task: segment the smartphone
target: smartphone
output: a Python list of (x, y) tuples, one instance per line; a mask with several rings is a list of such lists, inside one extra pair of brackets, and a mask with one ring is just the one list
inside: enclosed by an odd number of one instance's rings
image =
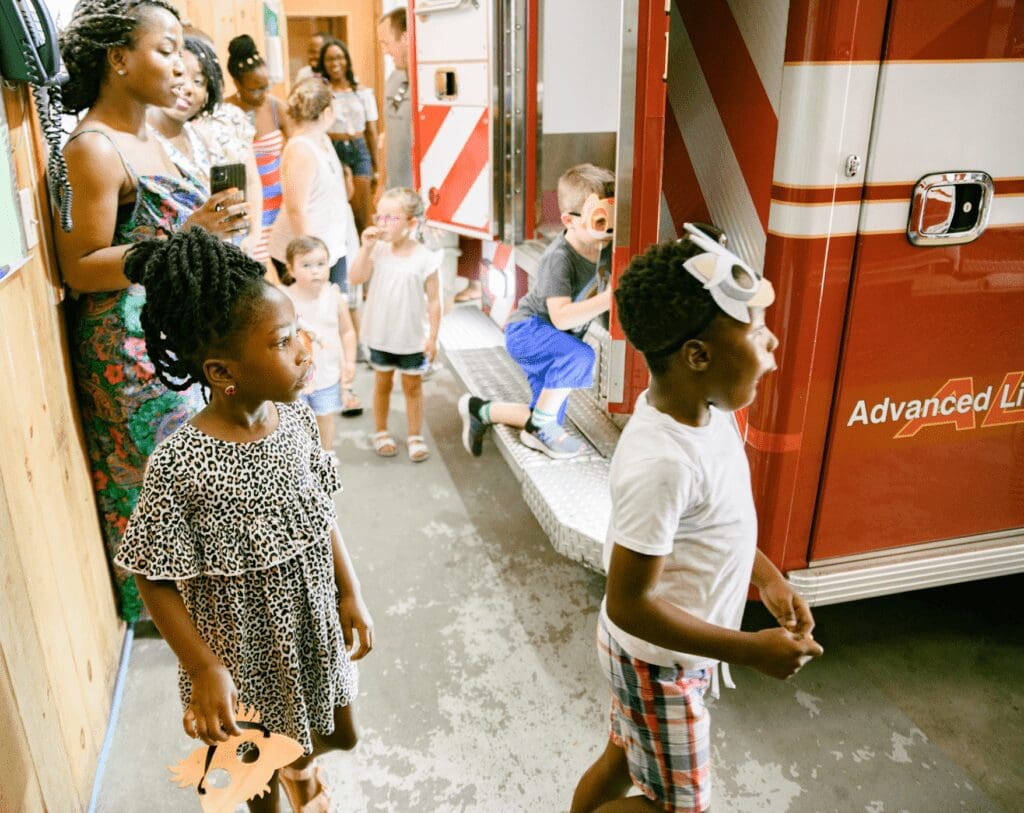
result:
[(215, 165), (211, 167), (210, 177), (211, 195), (232, 188), (238, 189), (244, 196), (246, 188), (246, 169), (244, 163), (227, 164)]

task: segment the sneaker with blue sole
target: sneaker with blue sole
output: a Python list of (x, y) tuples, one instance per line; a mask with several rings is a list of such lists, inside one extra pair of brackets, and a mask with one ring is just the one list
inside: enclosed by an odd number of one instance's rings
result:
[(568, 459), (578, 455), (584, 450), (584, 444), (579, 440), (570, 436), (561, 424), (554, 422), (537, 427), (529, 421), (520, 434), (520, 441), (529, 448), (541, 452), (554, 459)]
[(462, 421), (462, 439), (463, 445), (467, 452), (476, 457), (482, 456), (482, 441), (487, 429), (487, 424), (480, 420), (471, 408), (472, 395), (466, 393), (459, 398), (458, 405), (458, 412)]

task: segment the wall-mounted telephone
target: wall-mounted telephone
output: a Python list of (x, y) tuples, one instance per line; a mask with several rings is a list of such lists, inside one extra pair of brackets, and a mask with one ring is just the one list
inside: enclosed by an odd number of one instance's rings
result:
[(26, 82), (38, 86), (49, 84), (57, 79), (61, 66), (56, 30), (45, 4), (39, 0), (0, 0), (0, 72), (6, 80)]
[(48, 168), (49, 187), (52, 200), (59, 208), (62, 228), (68, 233), (72, 229), (71, 208), (72, 195), (62, 151), (62, 133), (60, 124), (62, 113), (60, 85), (67, 79), (67, 74), (62, 70), (57, 32), (45, 3), (40, 0), (0, 0), (0, 73), (5, 80), (23, 82), (30, 84), (44, 135), (49, 147)]

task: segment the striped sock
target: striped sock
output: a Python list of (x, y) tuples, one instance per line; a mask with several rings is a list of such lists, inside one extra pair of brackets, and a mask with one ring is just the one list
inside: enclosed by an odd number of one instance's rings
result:
[(472, 396), (471, 395), (469, 403), (469, 409), (470, 413), (475, 415), (483, 424), (491, 424), (490, 413), (491, 402)]
[(531, 412), (530, 421), (535, 428), (540, 428), (548, 424), (557, 422), (558, 412), (552, 413), (535, 408)]

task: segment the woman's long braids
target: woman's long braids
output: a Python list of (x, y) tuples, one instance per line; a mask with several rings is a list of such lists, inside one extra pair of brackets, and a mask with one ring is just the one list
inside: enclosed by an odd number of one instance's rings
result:
[(140, 315), (149, 357), (160, 380), (170, 389), (180, 391), (196, 383), (207, 385), (202, 367), (211, 350), (221, 348), (235, 335), (249, 325), (265, 292), (264, 267), (237, 248), (214, 237), (203, 229), (193, 228), (164, 240), (150, 239), (135, 244), (126, 255), (124, 273), (128, 280), (146, 287), (146, 302)]
[(71, 113), (76, 113), (91, 107), (97, 99), (101, 85), (107, 74), (107, 52), (114, 47), (133, 46), (135, 33), (142, 21), (142, 12), (147, 7), (162, 8), (180, 19), (179, 11), (167, 0), (79, 0), (74, 9), (70, 21), (59, 37), (61, 56), (70, 77), (62, 89), (64, 110)]

